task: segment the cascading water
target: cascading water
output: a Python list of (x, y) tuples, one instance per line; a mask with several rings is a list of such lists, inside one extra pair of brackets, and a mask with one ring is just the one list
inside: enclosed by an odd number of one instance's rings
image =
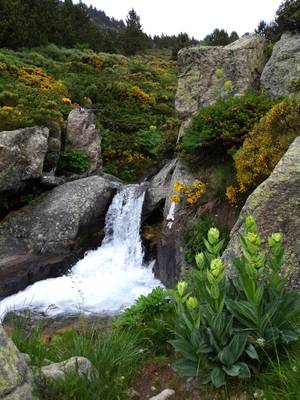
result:
[(17, 311), (28, 308), (32, 310), (45, 312), (49, 315), (83, 313), (112, 314), (133, 303), (136, 298), (151, 291), (155, 287), (161, 285), (159, 281), (154, 278), (151, 264), (143, 265), (143, 252), (140, 234), (141, 216), (145, 192), (143, 186), (137, 185), (128, 185), (115, 195), (106, 217), (105, 236), (101, 246), (97, 249), (86, 253), (85, 257), (78, 262), (71, 270), (69, 274), (56, 278), (52, 278), (37, 282), (19, 293), (6, 298), (0, 302), (0, 321), (8, 311)]

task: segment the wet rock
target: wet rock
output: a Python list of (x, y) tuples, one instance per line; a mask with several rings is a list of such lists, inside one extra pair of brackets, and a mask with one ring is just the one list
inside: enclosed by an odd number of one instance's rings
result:
[(90, 161), (90, 165), (89, 172), (93, 172), (102, 165), (101, 156), (101, 141), (100, 134), (96, 126), (96, 116), (92, 111), (78, 107), (71, 111), (68, 117), (67, 123), (66, 142), (66, 149), (73, 149), (85, 151), (89, 157)]
[(74, 255), (81, 256), (87, 249), (100, 244), (101, 238), (101, 228), (104, 222), (105, 215), (113, 195), (116, 185), (109, 180), (99, 176), (93, 176), (87, 178), (76, 180), (57, 187), (36, 199), (22, 209), (8, 214), (0, 224), (0, 297), (6, 296), (13, 293), (17, 290), (24, 289), (28, 284), (47, 277), (60, 275), (62, 269), (69, 265)]
[(262, 88), (271, 96), (280, 96), (289, 93), (292, 89), (293, 85), (293, 81), (298, 80), (299, 82), (300, 74), (300, 33), (289, 33), (287, 32), (282, 35), (280, 40), (274, 45), (272, 55), (265, 67), (262, 74), (261, 79)]
[(42, 176), (44, 161), (48, 147), (48, 143), (49, 129), (44, 127), (28, 127), (30, 128), (19, 129), (12, 131), (4, 131), (0, 132), (0, 193), (12, 189), (16, 190), (22, 187), (23, 183), (29, 179), (38, 178)]
[[(285, 255), (283, 269), (289, 280), (290, 287), (300, 288), (300, 135), (290, 146), (286, 153), (277, 165), (270, 177), (261, 184), (256, 189), (248, 198), (243, 208), (237, 221), (230, 234), (231, 238), (223, 256), (227, 263), (231, 266), (231, 257), (240, 255), (240, 246), (238, 237), (243, 231), (243, 224), (244, 220), (247, 215), (253, 215), (257, 221), (258, 229), (264, 241), (271, 233), (280, 232), (284, 234)], [(227, 269), (232, 273), (232, 268)]]
[(59, 363), (55, 363), (45, 366), (41, 368), (41, 372), (42, 376), (48, 380), (54, 381), (63, 379), (69, 374), (75, 374), (79, 377), (86, 377), (90, 382), (97, 374), (97, 372), (90, 361), (84, 357), (72, 357), (65, 361)]
[(155, 396), (150, 398), (149, 400), (166, 400), (173, 396), (175, 393), (175, 391), (171, 389), (165, 389), (159, 394)]
[(0, 326), (0, 398), (7, 400), (32, 400), (37, 399), (32, 395), (33, 383), (32, 375), (24, 357), (17, 349), (11, 340), (6, 335), (1, 325)]
[(144, 215), (147, 215), (160, 206), (164, 202), (168, 195), (170, 188), (172, 177), (177, 160), (175, 159), (168, 162), (151, 180), (145, 196), (144, 209), (143, 211)]

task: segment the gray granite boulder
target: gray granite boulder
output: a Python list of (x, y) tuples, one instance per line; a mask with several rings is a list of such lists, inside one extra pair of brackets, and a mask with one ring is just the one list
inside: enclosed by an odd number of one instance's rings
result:
[(90, 110), (89, 110), (78, 107), (70, 112), (67, 122), (66, 143), (66, 149), (82, 150), (89, 156), (90, 164), (89, 172), (93, 172), (102, 165), (101, 156), (101, 141), (100, 134), (96, 126), (96, 115)]
[(117, 184), (106, 178), (98, 176), (92, 176), (61, 185), (41, 196), (20, 210), (8, 214), (0, 224), (0, 298), (22, 289), (37, 280), (43, 279), (49, 276), (56, 276), (61, 273), (61, 268), (69, 266), (74, 254), (80, 256), (89, 248), (100, 244), (101, 236), (105, 215)]
[(62, 362), (56, 363), (52, 363), (48, 365), (41, 368), (41, 375), (48, 380), (55, 381), (63, 379), (69, 374), (75, 374), (79, 377), (86, 377), (90, 381), (97, 375), (97, 371), (92, 364), (87, 358), (83, 357), (71, 357), (71, 358)]
[(13, 343), (5, 333), (3, 328), (0, 324), (0, 398), (4, 400), (33, 400), (37, 398), (32, 395), (33, 385), (33, 378), (29, 366), (27, 365), (25, 357), (21, 354)]
[(236, 223), (231, 232), (231, 238), (223, 256), (229, 266), (228, 271), (231, 271), (231, 257), (236, 256), (240, 254), (240, 248), (238, 234), (243, 232), (243, 221), (247, 215), (253, 215), (257, 221), (258, 229), (264, 242), (270, 234), (274, 232), (280, 232), (284, 234), (285, 255), (283, 271), (288, 277), (290, 286), (300, 288), (300, 135), (290, 146), (288, 150), (277, 165), (270, 177), (257, 187), (255, 191), (250, 195), (245, 204)]
[(197, 46), (181, 49), (178, 55), (178, 87), (175, 100), (175, 107), (180, 117), (183, 121), (183, 125), (180, 131), (180, 136), (184, 135), (184, 130), (193, 114), (202, 106), (214, 103), (220, 95), (220, 80), (215, 78), (216, 72), (220, 68), (223, 72), (223, 80), (232, 82), (234, 90), (237, 95), (243, 95), (247, 90), (259, 87), (260, 76), (267, 61), (266, 48), (266, 42), (260, 35), (246, 35), (240, 39), (224, 47), (220, 46)]
[(293, 90), (293, 80), (300, 80), (300, 33), (289, 33), (287, 32), (282, 35), (280, 40), (274, 45), (272, 55), (264, 69), (261, 78), (261, 84), (263, 89), (271, 96), (279, 96), (287, 94)]
[(44, 162), (48, 147), (48, 140), (49, 132), (48, 128), (42, 127), (28, 127), (30, 128), (19, 129), (12, 131), (4, 131), (0, 132), (0, 192), (8, 191), (12, 189), (17, 190), (21, 187), (24, 182), (30, 179), (42, 177), (43, 168)]

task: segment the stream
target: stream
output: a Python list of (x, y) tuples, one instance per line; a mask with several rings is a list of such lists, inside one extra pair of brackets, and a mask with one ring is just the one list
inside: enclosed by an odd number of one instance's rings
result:
[(144, 264), (144, 254), (140, 235), (142, 210), (145, 194), (145, 188), (141, 185), (129, 185), (122, 188), (115, 196), (106, 215), (105, 230), (105, 235), (101, 245), (95, 250), (88, 251), (83, 258), (76, 263), (66, 275), (56, 278), (51, 278), (37, 282), (23, 290), (2, 300), (0, 304), (0, 320), (2, 320), (9, 311), (21, 311), (27, 309), (37, 312), (43, 312), (49, 316), (68, 315), (79, 313), (89, 315), (93, 314), (112, 315), (117, 314), (123, 309), (133, 304), (140, 295), (149, 293), (154, 287), (161, 286), (160, 281), (154, 278), (152, 270), (153, 262)]

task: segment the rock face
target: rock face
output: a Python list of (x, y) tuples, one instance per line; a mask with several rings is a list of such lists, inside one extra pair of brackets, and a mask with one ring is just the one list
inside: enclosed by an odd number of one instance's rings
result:
[(17, 189), (22, 186), (23, 182), (29, 179), (38, 178), (42, 175), (44, 161), (47, 150), (47, 145), (49, 133), (48, 128), (38, 127), (32, 127), (11, 131), (4, 131), (0, 132), (0, 193), (12, 189)]
[(197, 178), (194, 175), (190, 173), (184, 163), (180, 160), (175, 160), (175, 164), (173, 167), (173, 172), (165, 192), (165, 202), (163, 214), (163, 223), (162, 227), (163, 233), (157, 244), (156, 264), (154, 268), (155, 274), (167, 287), (173, 287), (180, 277), (184, 266), (183, 247), (183, 232), (190, 218), (188, 208), (181, 203), (171, 202), (170, 197), (173, 193), (173, 186), (174, 182), (180, 182), (190, 184)]
[(297, 137), (279, 163), (278, 163), (270, 177), (261, 184), (248, 198), (241, 212), (238, 220), (231, 232), (231, 239), (223, 256), (229, 265), (232, 256), (239, 255), (240, 250), (238, 234), (242, 232), (242, 226), (245, 216), (249, 215), (253, 215), (256, 219), (259, 231), (264, 241), (272, 232), (282, 232), (284, 236), (285, 252), (285, 258), (283, 270), (288, 277), (290, 286), (300, 288), (300, 136)]
[(145, 216), (150, 213), (157, 208), (164, 202), (170, 190), (171, 186), (172, 177), (176, 164), (177, 160), (175, 159), (170, 161), (160, 170), (158, 174), (153, 177), (150, 182), (146, 193), (143, 212)]
[(6, 400), (37, 400), (32, 394), (32, 377), (24, 356), (19, 352), (14, 344), (6, 335), (1, 325), (0, 326), (0, 398)]
[(101, 145), (100, 134), (96, 127), (96, 117), (94, 113), (88, 110), (84, 109), (78, 107), (70, 112), (67, 123), (66, 144), (66, 149), (74, 149), (81, 150), (85, 151), (88, 155), (90, 159), (90, 168), (89, 172), (93, 172), (99, 167), (101, 166)]
[(49, 130), (48, 147), (43, 170), (47, 172), (51, 171), (55, 171), (59, 159), (61, 148), (61, 142), (62, 138), (61, 129), (60, 125), (58, 123), (52, 122), (51, 126)]
[(181, 50), (178, 55), (178, 77), (179, 75), (178, 87), (175, 100), (175, 106), (178, 113), (184, 124), (180, 134), (182, 137), (183, 131), (192, 115), (197, 111), (199, 107), (213, 103), (220, 96), (219, 81), (215, 79), (215, 74), (218, 69), (222, 69), (224, 81), (232, 81), (235, 90), (237, 94), (242, 95), (247, 89), (256, 88), (259, 84), (259, 79), (267, 60), (266, 51), (266, 41), (258, 35), (248, 35), (225, 47), (217, 46), (208, 47), (200, 46), (190, 47)]
[(65, 361), (58, 363), (54, 363), (46, 366), (41, 369), (41, 374), (48, 380), (54, 381), (63, 379), (69, 374), (75, 374), (79, 377), (86, 376), (89, 381), (92, 381), (93, 377), (97, 372), (90, 361), (84, 357), (72, 357)]
[(299, 81), (300, 73), (300, 33), (284, 33), (279, 41), (275, 44), (272, 55), (265, 67), (261, 77), (261, 82), (262, 86), (269, 95), (274, 96), (279, 96), (284, 95), (290, 92), (292, 85), (292, 81), (298, 79)]
[(57, 276), (70, 260), (73, 254), (80, 255), (89, 247), (99, 244), (101, 236), (101, 230), (106, 212), (112, 197), (116, 184), (103, 177), (93, 176), (87, 178), (76, 180), (57, 187), (33, 201), (22, 209), (11, 213), (0, 223), (0, 298), (22, 289), (37, 280), (43, 279), (49, 276)]

